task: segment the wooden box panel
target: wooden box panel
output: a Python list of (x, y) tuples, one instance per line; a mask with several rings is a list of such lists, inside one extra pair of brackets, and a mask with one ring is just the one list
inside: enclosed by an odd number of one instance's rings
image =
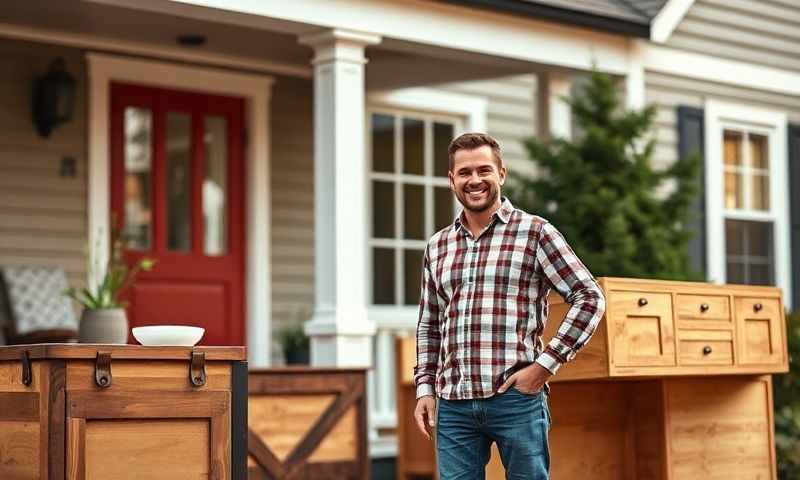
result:
[(293, 479), (297, 478), (342, 479), (368, 479), (369, 467), (367, 452), (366, 403), (366, 371), (362, 369), (331, 369), (296, 367), (256, 370), (249, 373), (248, 423), (249, 479)]
[(612, 366), (619, 367), (673, 366), (676, 362), (672, 303), (671, 294), (646, 291), (611, 291), (608, 312), (612, 359)]
[(708, 295), (686, 294), (676, 294), (675, 308), (677, 316), (682, 319), (695, 319), (704, 320), (709, 319), (720, 320), (730, 322), (731, 317), (729, 304), (730, 300), (728, 295)]
[(768, 364), (779, 365), (783, 363), (785, 347), (783, 339), (784, 321), (784, 316), (779, 300), (747, 297), (736, 297), (735, 302), (735, 310), (739, 334), (739, 363), (744, 364)]
[(745, 377), (689, 379), (665, 379), (670, 468), (670, 478), (681, 479), (695, 478), (729, 480), (740, 479), (772, 479), (776, 478), (772, 415), (771, 376)]

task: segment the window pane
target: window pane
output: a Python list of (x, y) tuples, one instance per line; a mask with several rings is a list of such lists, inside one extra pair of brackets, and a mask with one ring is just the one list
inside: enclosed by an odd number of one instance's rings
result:
[(395, 238), (395, 212), (394, 189), (394, 184), (389, 182), (377, 181), (373, 181), (373, 236), (376, 238)]
[(769, 196), (769, 177), (766, 175), (755, 174), (752, 178), (752, 210), (760, 210), (767, 211), (770, 209)]
[(739, 209), (743, 208), (743, 197), (741, 185), (741, 175), (737, 173), (726, 172), (724, 173), (725, 187), (725, 209)]
[(166, 147), (167, 191), (167, 219), (168, 249), (184, 251), (191, 250), (191, 213), (192, 209), (191, 200), (191, 119), (188, 114), (172, 112), (167, 113)]
[(395, 250), (387, 248), (373, 248), (373, 304), (395, 304)]
[(150, 249), (152, 245), (152, 114), (150, 110), (136, 107), (127, 107), (124, 112), (124, 156), (125, 178), (124, 220), (123, 233), (127, 239), (127, 248), (141, 250)]
[(723, 150), (724, 154), (724, 161), (725, 165), (740, 166), (742, 163), (741, 159), (742, 157), (742, 134), (739, 132), (725, 130), (724, 135), (724, 146)]
[(773, 224), (769, 222), (734, 220), (725, 220), (726, 248), (727, 282), (760, 285), (774, 285), (774, 259), (773, 248), (774, 244), (773, 229)]
[(403, 120), (403, 173), (422, 175), (424, 174), (424, 122), (420, 120), (405, 118)]
[(390, 115), (380, 114), (372, 114), (371, 120), (372, 140), (372, 167), (374, 171), (383, 172), (394, 172), (394, 117)]
[(418, 250), (406, 249), (404, 252), (404, 261), (405, 291), (404, 295), (405, 299), (404, 303), (407, 305), (418, 305), (420, 300), (421, 286), (422, 265), (424, 250)]
[(424, 186), (418, 185), (405, 184), (403, 187), (404, 205), (404, 238), (409, 239), (417, 239), (422, 240), (426, 239), (425, 232), (425, 209)]
[(454, 215), (453, 204), (454, 198), (450, 188), (442, 187), (434, 187), (435, 217), (435, 229), (437, 231), (451, 224), (454, 220)]
[(449, 170), (448, 147), (454, 136), (454, 128), (452, 124), (435, 122), (433, 129), (434, 175), (442, 177), (446, 177)]
[(227, 161), (228, 157), (227, 144), (227, 126), (225, 118), (206, 116), (205, 121), (204, 139), (205, 153), (205, 176), (202, 188), (202, 195), (204, 227), (204, 254), (209, 255), (223, 255), (226, 251), (226, 236), (227, 226), (226, 209), (227, 187)]
[(764, 169), (769, 169), (768, 148), (767, 150), (768, 142), (767, 137), (763, 135), (753, 134), (749, 134), (749, 139), (751, 150), (751, 163), (753, 168)]

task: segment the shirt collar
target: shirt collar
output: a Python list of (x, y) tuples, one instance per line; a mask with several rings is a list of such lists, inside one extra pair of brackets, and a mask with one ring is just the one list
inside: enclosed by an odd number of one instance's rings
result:
[[(496, 218), (504, 223), (508, 223), (515, 208), (507, 197), (503, 196), (501, 199), (501, 205), (496, 212), (493, 213), (492, 217), (492, 221)], [(459, 214), (454, 221), (455, 230), (463, 227), (465, 213), (464, 213), (463, 207)]]

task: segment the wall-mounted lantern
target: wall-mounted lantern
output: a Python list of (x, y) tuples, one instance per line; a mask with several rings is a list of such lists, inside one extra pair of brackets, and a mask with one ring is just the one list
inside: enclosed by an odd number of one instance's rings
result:
[(66, 66), (63, 59), (59, 58), (52, 62), (47, 73), (37, 78), (34, 86), (33, 105), (33, 120), (40, 135), (47, 138), (57, 125), (69, 121), (72, 117), (75, 101), (76, 79), (66, 71)]

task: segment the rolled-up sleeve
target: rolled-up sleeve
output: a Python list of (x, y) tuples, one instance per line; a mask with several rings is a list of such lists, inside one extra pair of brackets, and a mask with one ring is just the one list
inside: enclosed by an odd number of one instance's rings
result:
[(417, 363), (414, 369), (414, 380), (416, 387), (416, 398), (428, 395), (435, 395), (435, 380), (441, 341), (440, 324), (440, 308), (438, 292), (431, 269), (429, 248), (426, 248), (423, 260), (421, 295), (419, 306), (419, 315), (416, 332), (416, 343)]
[(585, 346), (592, 336), (605, 311), (606, 301), (602, 290), (591, 273), (576, 255), (562, 234), (551, 223), (543, 223), (536, 251), (537, 274), (541, 275), (571, 306), (556, 333), (542, 352), (535, 361), (554, 374), (562, 364), (571, 361), (579, 350)]

